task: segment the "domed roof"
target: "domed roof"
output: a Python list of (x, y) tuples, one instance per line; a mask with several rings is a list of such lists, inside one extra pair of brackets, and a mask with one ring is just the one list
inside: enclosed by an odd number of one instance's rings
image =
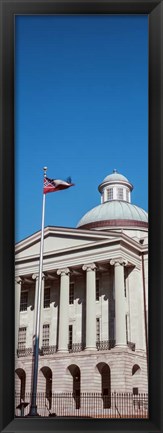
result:
[(121, 226), (125, 225), (147, 227), (148, 223), (148, 215), (146, 211), (139, 207), (125, 201), (115, 200), (111, 201), (108, 201), (102, 204), (95, 207), (85, 214), (80, 220), (77, 226), (77, 228), (89, 225), (88, 229), (92, 227), (92, 228), (100, 226)]
[(133, 186), (127, 178), (123, 175), (119, 173), (118, 173), (116, 169), (114, 169), (113, 172), (105, 177), (102, 182), (98, 187), (99, 192), (100, 192), (101, 194), (105, 187), (114, 186), (112, 185), (116, 186), (118, 184), (122, 186), (124, 186), (124, 185), (130, 189), (131, 192), (133, 188)]
[(129, 181), (126, 177), (121, 174), (116, 172), (115, 170), (112, 174), (108, 175), (104, 178), (103, 182), (107, 182), (105, 181), (109, 182), (112, 181), (110, 182), (114, 181), (112, 182), (120, 181), (129, 182)]
[(121, 228), (126, 227), (130, 229), (131, 225), (135, 229), (139, 228), (144, 230), (148, 228), (148, 215), (146, 211), (139, 207), (135, 205), (131, 204), (131, 193), (133, 189), (133, 185), (130, 183), (126, 177), (119, 173), (114, 169), (112, 173), (105, 177), (102, 183), (97, 187), (101, 195), (101, 204), (95, 207), (85, 214), (80, 220), (77, 226), (77, 228), (91, 229), (95, 228), (100, 229), (117, 227)]

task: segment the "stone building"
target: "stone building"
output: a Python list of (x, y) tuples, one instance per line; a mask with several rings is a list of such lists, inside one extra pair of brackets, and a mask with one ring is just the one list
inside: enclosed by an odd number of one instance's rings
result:
[[(148, 290), (148, 217), (145, 211), (131, 203), (131, 195), (133, 187), (127, 178), (114, 170), (112, 174), (108, 175), (98, 187), (101, 197), (101, 204), (92, 209), (82, 217), (76, 228), (69, 228), (50, 226), (45, 228), (43, 269), (39, 367), (38, 378), (38, 392), (64, 393), (72, 392), (79, 397), (81, 393), (96, 392), (107, 396), (112, 392), (144, 393), (148, 391), (146, 346), (147, 342)], [(16, 391), (20, 393), (22, 398), (31, 390), (32, 349), (35, 318), (35, 289), (38, 282), (40, 243), (40, 231), (16, 244), (15, 263), (16, 291), (15, 314), (15, 349)]]

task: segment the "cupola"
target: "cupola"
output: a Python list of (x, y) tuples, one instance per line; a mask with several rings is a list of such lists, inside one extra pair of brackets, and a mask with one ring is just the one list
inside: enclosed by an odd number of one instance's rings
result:
[(127, 201), (125, 202), (131, 203), (131, 191), (133, 190), (133, 186), (128, 180), (126, 177), (119, 173), (118, 173), (116, 169), (114, 169), (112, 174), (109, 175), (104, 178), (103, 182), (99, 185), (98, 189), (101, 194), (101, 203), (103, 203), (114, 200)]

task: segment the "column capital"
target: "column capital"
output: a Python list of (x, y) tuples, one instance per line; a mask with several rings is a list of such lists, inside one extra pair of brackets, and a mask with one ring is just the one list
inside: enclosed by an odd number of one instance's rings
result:
[(16, 278), (15, 276), (15, 282), (18, 284), (22, 284), (23, 283), (23, 279), (21, 277), (17, 276)]
[[(34, 273), (32, 276), (33, 281), (34, 280), (38, 280), (39, 276), (39, 274), (38, 273)], [(42, 273), (42, 279), (45, 279), (46, 277), (44, 273)]]
[(118, 259), (114, 259), (110, 260), (110, 265), (115, 266), (119, 266), (119, 265), (123, 266), (127, 266), (128, 262), (127, 260), (120, 258), (116, 258)]
[(63, 269), (58, 269), (57, 271), (57, 275), (62, 275), (60, 276), (65, 275), (69, 275), (70, 273), (70, 269), (68, 268), (61, 268)]
[(96, 267), (97, 266), (93, 263), (88, 263), (90, 264), (84, 264), (82, 267), (83, 270), (88, 272), (91, 271), (95, 271)]

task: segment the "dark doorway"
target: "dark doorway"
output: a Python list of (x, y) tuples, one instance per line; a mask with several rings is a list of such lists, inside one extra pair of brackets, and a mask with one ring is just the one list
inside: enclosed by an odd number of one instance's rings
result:
[(101, 391), (103, 402), (103, 408), (106, 409), (111, 407), (111, 382), (110, 367), (105, 363), (99, 363), (97, 366), (98, 369), (101, 375)]
[(76, 407), (76, 409), (80, 409), (80, 370), (78, 366), (73, 364), (68, 367), (73, 379), (73, 397), (75, 401)]

